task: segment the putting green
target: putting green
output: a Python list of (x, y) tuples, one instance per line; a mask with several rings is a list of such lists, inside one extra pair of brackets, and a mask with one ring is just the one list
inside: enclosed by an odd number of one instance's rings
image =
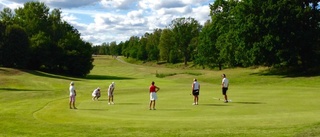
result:
[[(168, 68), (161, 66), (150, 66), (136, 65), (123, 62), (108, 56), (97, 56), (94, 61), (95, 67), (87, 78), (73, 78), (49, 74), (41, 72), (30, 72), (4, 68), (0, 68), (1, 81), (0, 98), (0, 119), (6, 126), (0, 128), (0, 136), (296, 136), (311, 136), (320, 132), (319, 125), (320, 121), (318, 117), (320, 112), (318, 105), (320, 101), (316, 97), (320, 96), (319, 87), (320, 77), (291, 77), (272, 75), (264, 75), (261, 71), (266, 68), (248, 69), (239, 68), (220, 71)], [(226, 74), (230, 81), (230, 87), (228, 93), (231, 103), (225, 103), (214, 98), (222, 98), (220, 86), (222, 72)], [(157, 110), (149, 110), (149, 95), (148, 91), (151, 81), (155, 81), (160, 88), (156, 105)], [(68, 86), (70, 81), (74, 81), (77, 92), (76, 103), (77, 109), (69, 109), (68, 103)], [(190, 95), (192, 79), (197, 78), (201, 86), (199, 101), (199, 105), (192, 105), (194, 98)], [(107, 88), (111, 82), (116, 82), (114, 105), (108, 105)], [(91, 101), (91, 93), (97, 87), (101, 87), (102, 96), (98, 101)], [(164, 78), (157, 78), (155, 74), (165, 74)]]

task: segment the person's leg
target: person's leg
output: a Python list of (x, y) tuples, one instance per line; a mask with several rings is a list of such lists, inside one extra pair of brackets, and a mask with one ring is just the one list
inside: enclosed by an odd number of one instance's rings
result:
[(198, 105), (199, 95), (197, 95), (196, 98), (196, 105)]
[(228, 102), (227, 94), (225, 94), (224, 97), (226, 102)]
[(222, 90), (225, 101), (226, 104), (228, 102), (227, 95), (227, 89), (226, 88), (222, 88), (224, 89)]
[(150, 100), (149, 108), (151, 111), (152, 102), (154, 101)]
[(73, 102), (73, 108), (76, 109), (77, 109), (75, 106), (75, 99)]
[(69, 102), (69, 108), (72, 109), (71, 105), (72, 103), (71, 99)]
[(75, 96), (70, 96), (69, 106), (71, 110), (72, 108), (72, 104), (74, 107)]
[(153, 109), (155, 110), (156, 99), (155, 101), (154, 99), (153, 104)]
[(193, 105), (197, 104), (196, 103), (196, 95), (192, 95), (194, 96), (193, 102), (194, 100)]
[(112, 94), (111, 99), (112, 104), (114, 104), (114, 99), (112, 98), (114, 98)]

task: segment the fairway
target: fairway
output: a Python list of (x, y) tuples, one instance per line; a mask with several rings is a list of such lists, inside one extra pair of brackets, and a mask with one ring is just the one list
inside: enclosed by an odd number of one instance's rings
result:
[[(306, 77), (290, 77), (282, 75), (269, 75), (262, 72), (267, 68), (238, 68), (219, 71), (189, 69), (167, 68), (163, 66), (148, 66), (132, 64), (123, 61), (121, 57), (115, 59), (110, 56), (96, 56), (94, 62), (94, 68), (86, 78), (78, 78), (49, 74), (44, 72), (20, 70), (0, 67), (0, 117), (1, 123), (0, 136), (29, 137), (41, 136), (64, 137), (68, 136), (87, 137), (107, 136), (158, 137), (205, 137), (212, 136), (216, 137), (239, 136), (267, 137), (320, 136), (320, 121), (319, 114), (320, 76)], [(215, 98), (222, 98), (220, 85), (222, 72), (226, 74), (230, 82), (228, 96), (233, 102), (225, 103)], [(156, 106), (157, 110), (149, 110), (149, 86), (153, 80), (160, 89)], [(193, 78), (197, 78), (201, 86), (199, 101), (199, 105), (192, 105), (194, 98), (190, 95)], [(77, 92), (76, 103), (77, 109), (69, 109), (69, 84), (73, 80)], [(115, 82), (114, 105), (108, 105), (107, 88), (111, 82)], [(91, 93), (96, 87), (101, 87), (101, 98), (97, 101), (92, 101)], [(159, 79), (155, 74), (168, 75)]]

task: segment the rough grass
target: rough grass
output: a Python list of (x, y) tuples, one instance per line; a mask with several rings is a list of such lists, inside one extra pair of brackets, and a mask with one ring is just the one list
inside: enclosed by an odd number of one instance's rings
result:
[[(6, 68), (0, 68), (0, 118), (1, 122), (0, 131), (0, 136), (20, 136), (24, 137), (45, 136), (61, 137), (70, 136), (84, 137), (97, 136), (146, 136), (151, 137), (162, 136), (166, 137), (189, 136), (193, 137), (206, 136), (244, 136), (255, 136), (264, 137), (277, 136), (281, 137), (288, 136), (318, 136), (320, 132), (319, 107), (320, 100), (316, 99), (319, 95), (320, 76), (307, 76), (290, 77), (283, 75), (265, 75), (266, 68), (245, 69), (241, 68), (229, 69), (221, 71), (212, 71), (206, 70), (169, 68), (163, 67), (138, 65), (126, 63), (108, 56), (96, 56), (94, 63), (95, 67), (86, 78), (75, 78), (34, 71), (24, 71)], [(151, 112), (148, 108), (149, 98), (147, 90), (152, 80), (161, 88), (158, 93), (157, 110)], [(228, 93), (232, 102), (227, 104), (213, 98), (221, 98), (220, 84), (222, 72), (230, 79), (230, 89)], [(74, 81), (78, 94), (76, 103), (78, 110), (69, 110), (68, 105), (68, 86), (70, 81)], [(191, 85), (193, 78), (197, 78), (201, 85), (199, 106), (192, 106)], [(115, 97), (115, 105), (107, 105), (106, 89), (113, 80), (116, 84)], [(102, 96), (100, 101), (91, 101), (91, 91), (98, 86), (102, 89)], [(156, 73), (167, 74), (177, 74), (160, 78), (156, 77)]]

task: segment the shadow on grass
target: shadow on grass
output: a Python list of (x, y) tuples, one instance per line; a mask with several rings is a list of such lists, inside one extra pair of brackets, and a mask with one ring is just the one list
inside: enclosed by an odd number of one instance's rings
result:
[(48, 90), (44, 90), (30, 89), (24, 89), (10, 88), (0, 88), (0, 90), (14, 91), (50, 91)]
[(39, 71), (27, 70), (21, 70), (21, 71), (34, 75), (43, 77), (52, 78), (68, 80), (73, 81), (80, 81), (81, 79), (98, 80), (118, 80), (129, 79), (133, 79), (135, 78), (125, 77), (112, 76), (104, 75), (88, 75), (85, 77), (75, 77), (64, 75), (55, 74), (47, 73)]
[(320, 67), (318, 68), (311, 68), (307, 69), (299, 68), (272, 68), (258, 72), (254, 73), (251, 73), (251, 75), (271, 76), (275, 76), (290, 77), (309, 77), (320, 76)]
[(61, 79), (73, 81), (78, 81), (77, 79), (72, 77), (60, 75), (47, 73), (39, 71), (29, 70), (21, 70), (21, 71), (34, 75), (43, 77), (52, 78)]
[(245, 104), (264, 104), (266, 103), (260, 102), (232, 102), (232, 103)]
[(156, 111), (160, 110), (160, 111), (164, 110), (162, 111), (187, 111), (191, 109), (184, 109), (174, 108), (170, 109), (166, 108), (168, 109), (156, 109)]
[(94, 111), (108, 111), (108, 109), (103, 109), (99, 108), (101, 109), (95, 108), (88, 108), (90, 109), (82, 108), (78, 108), (75, 110), (81, 110)]
[(108, 101), (108, 99), (100, 99), (97, 101), (103, 101), (101, 102), (105, 101)]
[(118, 105), (141, 105), (143, 103), (115, 103)]
[(224, 104), (200, 104), (198, 105), (209, 106), (231, 106), (226, 103)]

